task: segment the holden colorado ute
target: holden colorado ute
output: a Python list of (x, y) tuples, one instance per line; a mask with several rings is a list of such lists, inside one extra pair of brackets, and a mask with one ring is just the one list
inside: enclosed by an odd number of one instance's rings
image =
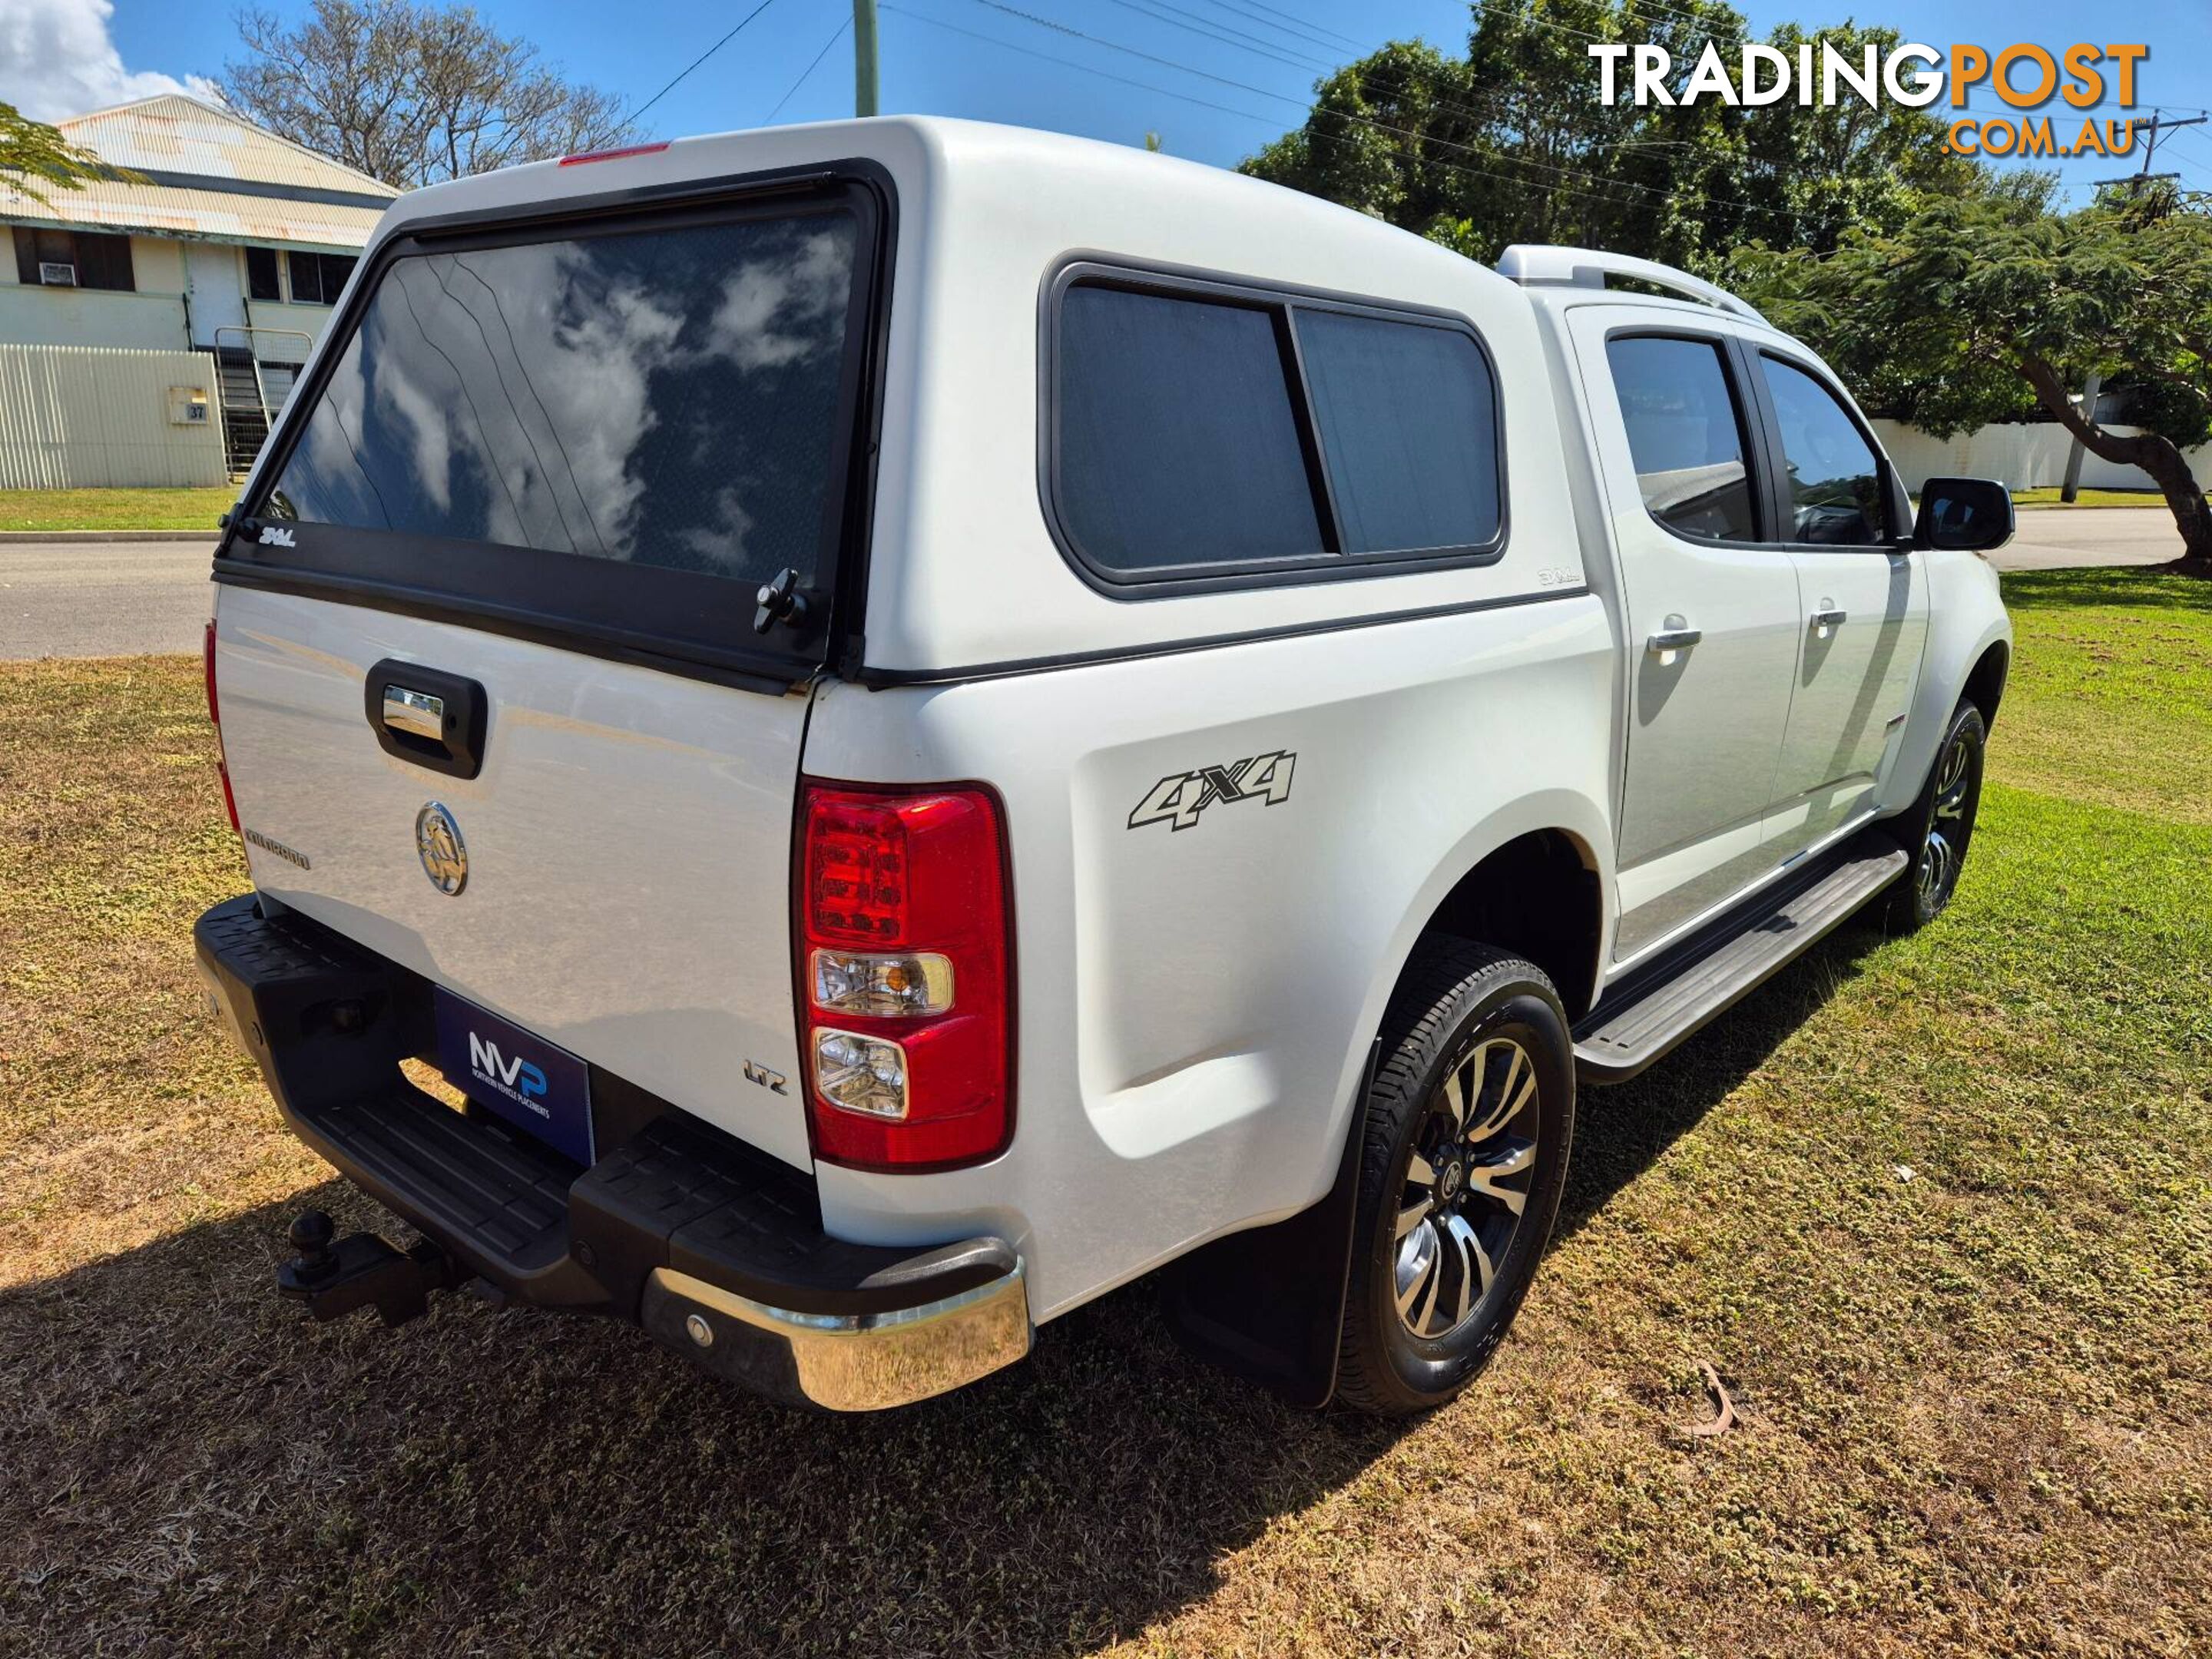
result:
[(199, 920), (196, 950), (216, 1000), (300, 1137), (420, 1236), (404, 1246), (301, 1215), (278, 1285), (322, 1318), (369, 1306), (398, 1322), (447, 1287), (629, 1321), (714, 1373), (782, 1399), (856, 1410), (931, 1396), (1022, 1358), (1040, 1325), (1156, 1269), (1176, 1328), (1202, 1352), (1298, 1400), (1404, 1413), (1448, 1400), (1486, 1360), (1526, 1293), (1560, 1198), (1580, 1086), (1632, 1076), (1863, 908), (1917, 927), (1944, 909), (1968, 848), (2011, 635), (1987, 560), (2013, 523), (2002, 487), (1936, 479), (1914, 504), (1837, 377), (1739, 299), (1665, 267), (1575, 249), (1516, 247), (1492, 270), (1364, 216), (1245, 178), (1125, 148), (952, 120), (884, 118), (704, 137), (517, 167), (412, 192), (388, 210), (245, 489), (215, 560), (207, 691), (253, 888)]

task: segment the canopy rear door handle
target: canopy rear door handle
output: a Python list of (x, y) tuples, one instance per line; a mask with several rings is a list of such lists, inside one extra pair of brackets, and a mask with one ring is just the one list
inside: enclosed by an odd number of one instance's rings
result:
[(388, 682), (384, 688), (381, 718), (386, 729), (444, 743), (445, 701), (442, 697)]
[(449, 775), (471, 779), (481, 772), (488, 720), (488, 701), (481, 684), (416, 663), (387, 658), (371, 667), (365, 683), (366, 715), (381, 748), (394, 757)]

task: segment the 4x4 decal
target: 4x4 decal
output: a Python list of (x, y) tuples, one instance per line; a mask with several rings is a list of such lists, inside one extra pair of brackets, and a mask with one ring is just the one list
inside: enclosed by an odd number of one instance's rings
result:
[(1176, 832), (1192, 827), (1206, 807), (1217, 800), (1231, 802), (1260, 799), (1271, 806), (1289, 798), (1296, 756), (1292, 751), (1274, 751), (1223, 765), (1211, 765), (1162, 778), (1149, 792), (1128, 817), (1130, 830), (1165, 819)]

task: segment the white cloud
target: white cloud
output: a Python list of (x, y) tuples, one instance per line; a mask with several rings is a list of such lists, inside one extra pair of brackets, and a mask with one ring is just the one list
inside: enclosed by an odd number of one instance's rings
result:
[(181, 79), (155, 71), (127, 70), (108, 31), (112, 0), (0, 0), (0, 101), (10, 102), (32, 118), (51, 121), (163, 93), (188, 92), (207, 100), (213, 97), (212, 83), (197, 75)]

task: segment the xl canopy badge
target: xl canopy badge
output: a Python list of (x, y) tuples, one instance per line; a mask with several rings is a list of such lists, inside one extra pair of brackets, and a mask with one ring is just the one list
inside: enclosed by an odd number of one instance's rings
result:
[[(2037, 110), (2057, 97), (2074, 110), (2089, 110), (2109, 99), (2125, 109), (2136, 105), (2136, 71), (2150, 50), (2147, 45), (2075, 43), (2054, 52), (2030, 42), (1995, 49), (1960, 42), (1944, 52), (1924, 43), (1903, 42), (1885, 54), (1872, 42), (1848, 52), (1825, 40), (1798, 43), (1793, 57), (1773, 45), (1745, 41), (1732, 68), (1717, 43), (1708, 40), (1686, 80), (1678, 84), (1672, 54), (1659, 45), (1596, 42), (1587, 49), (1599, 64), (1602, 102), (1685, 106), (1711, 96), (1731, 106), (1764, 106), (1791, 98), (1801, 106), (1833, 106), (1848, 94), (1876, 107), (1884, 100), (1915, 108), (1932, 105), (1947, 94), (1953, 111), (1967, 110), (1973, 89), (1980, 86), (2013, 110)], [(1952, 154), (2026, 156), (2126, 155), (2136, 148), (2137, 121), (2084, 118), (2070, 132), (2046, 114), (2031, 118), (1953, 119), (1942, 147)]]

